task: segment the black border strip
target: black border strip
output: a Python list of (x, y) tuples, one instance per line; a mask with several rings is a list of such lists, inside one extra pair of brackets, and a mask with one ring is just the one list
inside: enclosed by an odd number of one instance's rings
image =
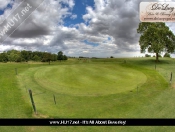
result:
[(32, 119), (13, 119), (10, 118), (6, 119), (0, 119), (0, 126), (175, 126), (175, 119), (137, 119), (120, 118), (114, 119), (105, 118), (101, 119), (97, 119), (91, 118), (93, 119), (81, 118), (74, 118), (52, 119), (54, 118), (50, 119)]

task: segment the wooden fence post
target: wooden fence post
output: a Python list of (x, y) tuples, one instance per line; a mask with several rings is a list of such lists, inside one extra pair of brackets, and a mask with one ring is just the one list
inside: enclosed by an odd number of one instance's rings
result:
[(32, 94), (32, 90), (29, 89), (29, 93), (31, 100), (31, 101), (35, 114), (37, 114), (35, 105)]
[(172, 73), (171, 71), (170, 80), (170, 84), (172, 81)]
[(54, 93), (53, 95), (54, 100), (55, 106), (56, 104), (56, 99)]

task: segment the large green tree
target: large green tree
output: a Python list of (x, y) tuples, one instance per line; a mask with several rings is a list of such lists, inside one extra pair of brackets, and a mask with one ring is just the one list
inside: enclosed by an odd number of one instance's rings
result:
[(156, 61), (158, 61), (158, 57), (159, 53), (164, 52), (162, 51), (169, 53), (173, 53), (175, 49), (175, 37), (171, 30), (169, 30), (169, 27), (164, 24), (166, 23), (158, 22), (153, 23), (149, 22), (141, 22), (143, 23), (139, 23), (139, 26), (136, 32), (141, 34), (140, 38), (139, 43), (141, 49), (141, 53), (144, 53), (147, 48), (149, 53), (156, 53)]

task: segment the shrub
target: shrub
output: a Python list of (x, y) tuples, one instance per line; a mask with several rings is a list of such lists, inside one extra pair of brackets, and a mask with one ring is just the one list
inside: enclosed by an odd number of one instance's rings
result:
[(147, 54), (145, 54), (145, 57), (151, 57), (151, 55)]
[(170, 54), (169, 53), (165, 53), (164, 56), (165, 57), (170, 57)]

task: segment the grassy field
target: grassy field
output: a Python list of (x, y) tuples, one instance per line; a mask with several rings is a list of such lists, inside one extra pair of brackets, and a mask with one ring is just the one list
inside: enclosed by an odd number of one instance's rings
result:
[[(93, 59), (85, 60), (71, 59), (65, 62), (55, 62), (50, 65), (43, 63), (34, 63), (34, 62), (15, 64), (17, 63), (0, 63), (0, 77), (1, 87), (0, 92), (1, 96), (0, 100), (1, 104), (0, 109), (0, 114), (1, 118), (71, 118), (175, 118), (174, 112), (175, 106), (174, 104), (175, 96), (174, 86), (175, 88), (174, 77), (171, 84), (169, 84), (170, 77), (170, 73), (175, 73), (175, 59), (167, 59), (161, 58), (160, 62), (156, 64), (156, 70), (154, 58), (119, 58), (117, 59)], [(87, 132), (96, 131), (135, 131), (169, 131), (174, 131), (175, 127), (109, 127), (104, 127), (0, 127), (0, 131), (11, 131), (15, 132), (20, 131), (32, 132), (49, 131), (53, 132), (60, 131), (89, 131)], [(32, 89), (33, 93), (38, 115), (34, 114), (32, 109), (28, 91), (28, 89)], [(56, 105), (54, 104), (53, 95), (56, 97)], [(16, 67), (18, 70), (18, 75), (14, 72)]]

